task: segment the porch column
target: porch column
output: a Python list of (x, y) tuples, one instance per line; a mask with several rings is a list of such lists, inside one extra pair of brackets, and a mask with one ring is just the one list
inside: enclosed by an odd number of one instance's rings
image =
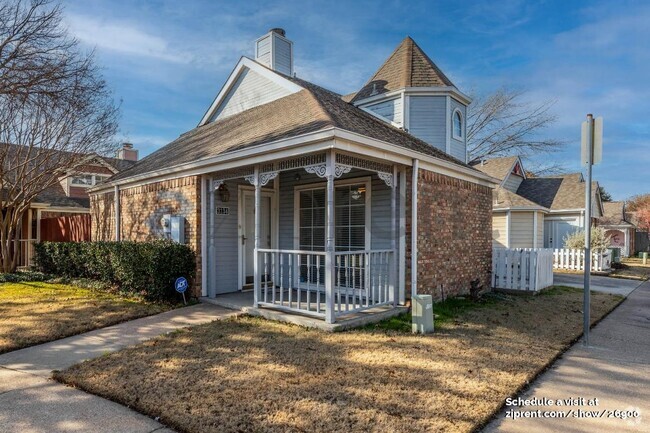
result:
[(207, 281), (211, 290), (207, 290), (207, 297), (212, 293), (216, 294), (216, 286), (217, 282), (216, 275), (216, 266), (215, 225), (215, 183), (214, 179), (210, 179), (208, 185), (209, 194), (208, 201), (208, 214), (209, 218), (208, 223), (208, 257), (207, 269), (208, 275)]
[(121, 239), (120, 232), (121, 218), (120, 211), (121, 213), (120, 207), (119, 186), (115, 185), (114, 190), (114, 199), (115, 221), (115, 241), (120, 241)]
[(39, 242), (41, 241), (41, 214), (42, 210), (37, 208), (36, 213), (36, 218), (37, 222), (36, 227), (36, 241)]
[(31, 241), (33, 236), (32, 231), (33, 210), (30, 207), (27, 211), (27, 240), (25, 243), (27, 253), (26, 258), (26, 265), (31, 265), (32, 250), (33, 246)]
[(327, 201), (326, 220), (326, 245), (325, 268), (325, 298), (326, 304), (325, 319), (326, 323), (334, 323), (335, 318), (334, 309), (334, 296), (333, 296), (335, 280), (335, 259), (334, 252), (335, 248), (334, 205), (334, 195), (335, 191), (334, 184), (334, 179), (336, 155), (334, 150), (326, 154), (326, 170), (327, 188), (326, 197)]
[(254, 266), (254, 307), (257, 309), (260, 297), (260, 287), (259, 260), (258, 250), (260, 246), (260, 229), (261, 223), (260, 219), (261, 199), (261, 188), (259, 176), (259, 165), (255, 165), (254, 172), (254, 179), (253, 181), (255, 189), (254, 221), (255, 225), (254, 244), (254, 258), (253, 262)]
[(397, 224), (399, 220), (397, 212), (397, 193), (396, 186), (397, 188), (398, 171), (397, 166), (393, 165), (393, 178), (391, 188), (391, 239), (392, 259), (390, 272), (391, 274), (390, 282), (391, 286), (391, 292), (393, 299), (393, 306), (396, 306), (398, 302), (397, 268)]
[(208, 189), (208, 181), (206, 175), (201, 175), (201, 190), (200, 227), (201, 262), (201, 296), (207, 296), (208, 272), (207, 268), (208, 260), (207, 253), (208, 249), (207, 222), (208, 215), (207, 211)]

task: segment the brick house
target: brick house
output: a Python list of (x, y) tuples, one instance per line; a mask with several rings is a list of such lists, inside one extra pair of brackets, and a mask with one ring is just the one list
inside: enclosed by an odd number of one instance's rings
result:
[(92, 154), (84, 157), (81, 163), (74, 170), (59, 178), (59, 182), (51, 186), (38, 194), (23, 217), (19, 242), (21, 250), (18, 267), (30, 266), (33, 255), (33, 244), (43, 241), (91, 241), (90, 202), (88, 190), (123, 170), (133, 166), (137, 161), (138, 153), (130, 143), (125, 143), (114, 158)]
[(90, 191), (93, 239), (140, 240), (170, 236), (168, 218), (180, 217), (184, 225), (182, 239), (197, 252), (197, 279), (193, 293), (206, 299), (244, 299), (252, 309), (298, 313), (331, 323), (368, 309), (391, 309), (405, 302), (414, 293), (440, 295), (442, 285), (445, 295), (467, 293), (473, 280), (488, 290), (490, 281), (492, 188), (497, 180), (466, 164), (466, 108), (470, 101), (443, 73), (410, 37), (405, 39), (366, 84), (355, 94), (342, 96), (294, 76), (293, 45), (282, 29), (273, 29), (255, 42), (255, 59), (241, 58), (197, 127)]

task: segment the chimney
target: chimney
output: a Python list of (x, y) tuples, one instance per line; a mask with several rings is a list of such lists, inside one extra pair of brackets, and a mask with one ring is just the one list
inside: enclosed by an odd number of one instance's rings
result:
[(133, 149), (133, 144), (126, 142), (122, 144), (122, 148), (117, 152), (117, 158), (119, 159), (131, 161), (138, 161), (138, 150)]
[(255, 60), (273, 70), (289, 76), (293, 76), (293, 43), (285, 37), (286, 33), (284, 29), (278, 28), (272, 28), (268, 33), (256, 40), (255, 45)]

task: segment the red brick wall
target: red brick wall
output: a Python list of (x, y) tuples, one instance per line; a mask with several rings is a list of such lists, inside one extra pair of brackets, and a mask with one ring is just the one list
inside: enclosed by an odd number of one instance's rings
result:
[[(121, 189), (120, 196), (121, 240), (143, 241), (162, 238), (163, 234), (160, 220), (164, 214), (181, 215), (185, 217), (185, 243), (195, 250), (197, 257), (197, 272), (195, 281), (194, 294), (198, 296), (201, 292), (200, 221), (200, 176), (190, 176), (182, 178), (158, 182), (136, 187)], [(91, 198), (92, 240), (115, 240), (114, 196), (113, 192), (103, 194), (93, 194)]]
[[(468, 294), (471, 281), (478, 279), (484, 290), (490, 290), (491, 257), (492, 253), (492, 194), (490, 188), (462, 180), (420, 169), (418, 189), (418, 294), (432, 294), (435, 300), (444, 297)], [(411, 187), (412, 171), (407, 172), (407, 224), (406, 228), (407, 240), (407, 297), (410, 296), (411, 230)]]

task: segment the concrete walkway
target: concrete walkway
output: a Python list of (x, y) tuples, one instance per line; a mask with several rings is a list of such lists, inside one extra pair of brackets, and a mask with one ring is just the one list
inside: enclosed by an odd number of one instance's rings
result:
[(61, 432), (108, 433), (168, 433), (172, 431), (154, 420), (111, 401), (63, 385), (50, 379), (52, 370), (62, 370), (74, 364), (133, 345), (180, 328), (210, 322), (238, 313), (214, 305), (200, 304), (166, 312), (32, 347), (0, 355), (0, 432), (5, 433), (57, 433)]
[[(567, 352), (522, 395), (522, 399), (547, 398), (554, 400), (573, 398), (598, 399), (597, 406), (577, 405), (563, 407), (553, 406), (530, 406), (517, 408), (524, 411), (575, 411), (567, 418), (561, 419), (521, 418), (516, 420), (505, 418), (506, 410), (484, 429), (486, 433), (499, 432), (518, 433), (537, 432), (542, 433), (565, 432), (569, 433), (586, 432), (650, 432), (650, 282), (645, 282), (630, 294), (622, 304), (591, 331), (590, 347), (584, 347), (580, 341)], [(616, 418), (616, 411), (637, 411), (641, 416), (622, 419)], [(576, 418), (577, 411), (598, 411), (597, 419), (584, 417)]]
[[(644, 281), (637, 280), (617, 278), (602, 276), (592, 275), (590, 285), (591, 291), (596, 291), (627, 296), (634, 290), (641, 285)], [(553, 284), (579, 288), (584, 288), (584, 276), (580, 274), (561, 273), (555, 272)]]

